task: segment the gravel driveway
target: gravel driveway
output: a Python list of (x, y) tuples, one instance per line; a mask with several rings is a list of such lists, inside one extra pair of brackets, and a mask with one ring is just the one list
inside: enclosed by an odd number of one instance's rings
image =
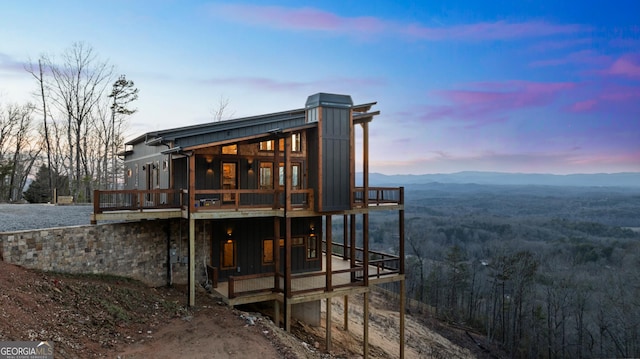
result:
[(90, 205), (73, 205), (59, 206), (48, 204), (0, 204), (0, 232), (6, 232), (35, 229), (59, 227), (90, 224), (90, 217), (93, 207)]

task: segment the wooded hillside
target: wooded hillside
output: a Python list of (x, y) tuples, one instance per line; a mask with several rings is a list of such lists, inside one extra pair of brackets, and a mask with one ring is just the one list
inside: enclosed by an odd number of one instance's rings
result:
[[(406, 248), (409, 297), (428, 303), (438, 318), (482, 331), (492, 342), (501, 343), (507, 352), (518, 358), (607, 357), (640, 357), (640, 221), (640, 189), (601, 187), (499, 186), (464, 184), (426, 184), (406, 187)], [(374, 249), (398, 251), (389, 247), (394, 241), (390, 239), (398, 218), (381, 214), (372, 216), (370, 232)]]

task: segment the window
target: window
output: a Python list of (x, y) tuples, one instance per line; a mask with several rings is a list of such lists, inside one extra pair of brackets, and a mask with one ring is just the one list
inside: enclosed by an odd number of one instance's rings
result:
[(237, 155), (237, 145), (235, 144), (233, 145), (223, 146), (222, 149), (222, 154), (233, 155)]
[(221, 259), (220, 261), (221, 265), (221, 269), (232, 269), (236, 267), (236, 245), (234, 239), (229, 239), (221, 242)]
[[(292, 163), (291, 168), (292, 174), (291, 172), (292, 182), (292, 189), (300, 189), (300, 175), (301, 163)], [(284, 164), (280, 162), (279, 169), (279, 186), (285, 186)]]
[(274, 263), (274, 259), (273, 246), (274, 243), (273, 239), (266, 239), (264, 240), (263, 241), (263, 254), (262, 259), (263, 265), (273, 264)]
[(296, 163), (294, 163), (291, 168), (292, 172), (292, 188), (295, 189), (299, 189), (300, 187), (300, 164)]
[(259, 150), (262, 151), (274, 151), (274, 140), (270, 140), (268, 141), (263, 141), (259, 143)]
[(129, 168), (127, 170), (127, 177), (131, 177), (132, 175), (132, 170), (133, 169)]
[(269, 162), (261, 162), (259, 169), (259, 189), (273, 189), (273, 163)]
[(318, 257), (318, 244), (317, 237), (314, 235), (307, 237), (307, 244), (306, 249), (307, 255), (307, 259), (317, 259)]
[(164, 161), (163, 159), (162, 169), (165, 171), (169, 170), (168, 169), (168, 161), (166, 158)]
[(301, 135), (300, 133), (296, 133), (292, 135), (291, 142), (291, 148), (292, 152), (300, 152), (302, 151), (301, 146)]
[(295, 237), (293, 238), (292, 239), (292, 246), (304, 246), (304, 237)]
[[(291, 135), (291, 152), (302, 152), (301, 145), (301, 133), (295, 133)], [(261, 141), (259, 144), (259, 151), (275, 151), (275, 140), (269, 140), (267, 141)], [(279, 139), (278, 146), (279, 151), (284, 152), (284, 139)]]
[[(236, 190), (238, 186), (237, 185), (237, 164), (234, 162), (224, 162), (222, 165), (223, 169), (222, 174), (222, 181), (223, 189), (228, 190)], [(223, 201), (227, 202), (231, 202), (236, 200), (236, 193), (223, 193)]]

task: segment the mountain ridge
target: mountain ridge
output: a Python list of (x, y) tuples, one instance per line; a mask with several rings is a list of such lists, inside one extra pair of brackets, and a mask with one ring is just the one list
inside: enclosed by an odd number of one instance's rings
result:
[[(434, 183), (469, 184), (496, 185), (531, 185), (554, 186), (601, 187), (640, 187), (640, 172), (599, 173), (591, 174), (570, 174), (564, 175), (537, 173), (486, 172), (480, 171), (464, 171), (446, 174), (441, 173), (416, 175), (407, 174), (387, 175), (379, 173), (369, 173), (369, 185), (412, 185)], [(356, 183), (362, 183), (362, 173), (356, 173)]]

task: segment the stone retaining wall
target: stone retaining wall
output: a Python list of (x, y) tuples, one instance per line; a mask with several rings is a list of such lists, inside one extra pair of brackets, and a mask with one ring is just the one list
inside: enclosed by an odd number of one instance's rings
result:
[[(178, 284), (186, 284), (188, 279), (188, 268), (186, 258), (188, 254), (188, 222), (174, 219), (67, 227), (0, 233), (0, 259), (10, 263), (41, 270), (71, 273), (87, 273), (119, 275), (139, 280), (153, 286), (160, 286), (168, 283), (167, 260), (168, 256), (167, 243), (168, 239), (178, 253), (178, 262), (172, 265), (171, 282)], [(203, 280), (204, 272), (198, 265), (210, 254), (210, 241), (205, 240), (203, 235), (196, 235), (196, 268), (197, 280)]]

